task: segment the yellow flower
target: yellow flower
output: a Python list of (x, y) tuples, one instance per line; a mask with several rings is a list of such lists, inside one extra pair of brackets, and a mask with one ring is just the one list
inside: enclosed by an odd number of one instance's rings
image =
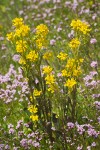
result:
[(36, 29), (36, 34), (39, 35), (43, 36), (44, 38), (48, 33), (49, 31), (47, 26), (43, 24), (41, 24), (37, 26)]
[(69, 58), (68, 62), (67, 60), (66, 68), (70, 69), (70, 70), (76, 66), (75, 63), (75, 59), (71, 58)]
[(12, 20), (13, 26), (16, 26), (14, 27), (18, 28), (23, 25), (23, 18), (16, 18)]
[(37, 107), (32, 105), (30, 105), (28, 109), (32, 114), (30, 117), (32, 120), (33, 121), (38, 121), (38, 115), (35, 114), (39, 111), (38, 110)]
[(65, 86), (67, 86), (69, 88), (73, 88), (74, 85), (78, 83), (73, 79), (75, 78), (70, 78), (72, 79), (68, 79), (64, 85)]
[(41, 49), (46, 47), (47, 45), (47, 41), (44, 37), (40, 37), (36, 39), (36, 45), (38, 49)]
[(72, 20), (71, 25), (71, 27), (75, 30), (80, 31), (84, 34), (86, 34), (92, 30), (90, 29), (88, 24), (86, 22), (82, 22), (82, 21), (78, 19), (76, 20)]
[(67, 54), (63, 52), (61, 52), (56, 56), (61, 60), (66, 60), (67, 56)]
[(52, 68), (50, 66), (46, 66), (44, 67), (43, 68), (43, 74), (50, 74), (52, 72)]
[(37, 26), (36, 29), (36, 36), (37, 34), (36, 44), (37, 48), (42, 49), (40, 48), (46, 47), (47, 43), (46, 36), (47, 35), (49, 31), (46, 25), (42, 24), (41, 24)]
[(79, 60), (80, 64), (81, 63), (85, 60), (81, 58)]
[(56, 84), (50, 84), (48, 88), (48, 91), (52, 93), (54, 93), (58, 88)]
[(35, 52), (35, 50), (31, 51), (30, 50), (29, 54), (26, 55), (26, 59), (30, 60), (31, 62), (35, 62), (38, 58), (38, 53)]
[(15, 37), (13, 32), (11, 32), (6, 35), (7, 36), (7, 40), (12, 41), (13, 41)]
[(76, 77), (80, 75), (82, 72), (81, 68), (79, 67), (76, 68), (78, 69), (73, 70), (73, 76), (77, 76)]
[(30, 101), (34, 100), (33, 99), (32, 95), (31, 97), (30, 95)]
[(23, 26), (19, 26), (21, 27), (15, 30), (15, 36), (19, 37), (23, 37), (27, 36), (30, 30), (30, 28), (26, 25), (21, 25)]
[(32, 115), (31, 114), (30, 119), (32, 119), (33, 123), (35, 121), (38, 121), (38, 115)]
[(67, 71), (68, 70), (64, 69), (60, 72), (62, 72), (62, 76), (67, 76)]
[(66, 71), (68, 70), (64, 69), (61, 71), (63, 77), (67, 77), (71, 76), (72, 72), (72, 70)]
[(73, 38), (69, 44), (69, 47), (73, 49), (78, 48), (80, 44), (80, 40), (79, 42), (78, 38)]
[(36, 89), (35, 88), (33, 93), (35, 97), (40, 96), (42, 92), (43, 91), (39, 91)]
[(47, 60), (51, 58), (52, 56), (52, 52), (47, 52), (43, 55), (43, 59)]
[(26, 63), (25, 59), (22, 58), (22, 56), (19, 61), (19, 64), (23, 65), (27, 64)]
[(55, 80), (54, 75), (50, 74), (52, 75), (47, 75), (45, 79), (46, 80), (46, 84), (49, 84), (50, 85), (55, 83)]
[(26, 51), (27, 47), (27, 42), (23, 40), (20, 40), (16, 42), (16, 50), (18, 53), (22, 53)]
[(28, 109), (31, 113), (37, 113), (38, 111), (37, 107), (32, 105), (30, 105)]
[(39, 49), (43, 48), (44, 40), (45, 39), (41, 38), (36, 40), (36, 45)]

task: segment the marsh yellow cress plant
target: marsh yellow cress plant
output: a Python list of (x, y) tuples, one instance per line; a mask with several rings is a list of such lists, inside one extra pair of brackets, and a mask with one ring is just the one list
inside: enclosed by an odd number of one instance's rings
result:
[[(24, 22), (22, 18), (15, 18), (12, 22), (13, 27), (14, 27), (13, 31), (7, 34), (7, 39), (14, 45), (16, 49), (16, 54), (17, 52), (20, 56), (19, 64), (20, 64), (23, 70), (25, 76), (28, 80), (30, 90), (30, 94), (28, 97), (31, 104), (28, 108), (28, 110), (30, 113), (30, 119), (34, 122), (38, 122), (39, 119), (43, 120), (43, 126), (44, 126), (44, 122), (51, 122), (51, 126), (53, 124), (52, 119), (53, 111), (56, 115), (60, 114), (58, 118), (62, 120), (62, 119), (66, 113), (66, 110), (68, 113), (69, 109), (65, 106), (69, 98), (71, 103), (70, 105), (73, 113), (72, 115), (70, 112), (70, 117), (72, 122), (74, 122), (74, 115), (76, 106), (76, 102), (74, 104), (75, 96), (77, 93), (77, 89), (79, 86), (80, 78), (82, 74), (82, 66), (84, 59), (79, 56), (79, 52), (82, 50), (80, 49), (81, 43), (81, 37), (82, 35), (87, 36), (91, 30), (89, 25), (86, 23), (80, 20), (72, 20), (71, 25), (71, 27), (74, 31), (76, 36), (72, 39), (70, 41), (67, 48), (65, 49), (69, 49), (67, 52), (63, 50), (58, 53), (57, 56), (54, 56), (55, 52), (54, 54), (52, 50), (47, 49), (48, 45), (48, 41), (48, 36), (49, 30), (47, 26), (43, 24), (41, 24), (36, 27), (35, 34), (31, 33), (30, 27), (29, 26), (24, 24)], [(55, 58), (57, 59), (59, 63), (59, 67), (54, 64), (51, 58)], [(57, 106), (56, 110), (55, 108), (55, 103)], [(62, 121), (61, 122), (60, 126), (62, 127)], [(45, 126), (46, 129), (48, 127), (46, 126)], [(47, 133), (50, 134), (50, 131)]]

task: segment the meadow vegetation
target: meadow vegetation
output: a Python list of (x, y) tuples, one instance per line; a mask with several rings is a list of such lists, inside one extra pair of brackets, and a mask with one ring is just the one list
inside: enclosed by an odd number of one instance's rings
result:
[(53, 0), (4, 0), (0, 2), (0, 80), (0, 150), (100, 150), (100, 40), (100, 4), (99, 0)]

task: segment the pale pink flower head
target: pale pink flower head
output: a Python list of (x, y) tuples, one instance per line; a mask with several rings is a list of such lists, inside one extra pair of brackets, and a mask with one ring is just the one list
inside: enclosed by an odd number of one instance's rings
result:
[(92, 68), (96, 68), (98, 64), (97, 61), (92, 61), (90, 65)]
[(78, 145), (77, 150), (82, 150), (83, 146), (81, 146), (83, 145), (79, 146)]
[(74, 123), (70, 122), (68, 122), (67, 125), (68, 129), (70, 129), (74, 128)]
[(53, 39), (51, 40), (50, 41), (50, 45), (53, 45), (51, 46), (55, 45), (56, 41)]
[(97, 146), (96, 145), (96, 143), (94, 142), (90, 145), (93, 147)]
[(17, 54), (15, 54), (12, 59), (16, 62), (18, 62), (20, 58), (21, 57)]
[(97, 16), (97, 14), (93, 14), (92, 19), (95, 20)]
[(95, 38), (91, 38), (90, 43), (93, 44), (97, 43), (97, 40)]

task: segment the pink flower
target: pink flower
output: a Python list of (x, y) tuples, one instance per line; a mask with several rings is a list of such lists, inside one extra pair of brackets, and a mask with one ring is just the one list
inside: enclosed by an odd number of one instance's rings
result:
[(50, 41), (50, 45), (53, 45), (57, 42), (53, 39), (51, 40)]
[(91, 38), (90, 43), (93, 44), (97, 43), (97, 40), (95, 38)]
[(13, 60), (17, 62), (19, 61), (20, 57), (18, 54), (16, 54), (13, 56)]
[(98, 65), (97, 61), (92, 61), (90, 65), (92, 68), (98, 67), (96, 66)]

